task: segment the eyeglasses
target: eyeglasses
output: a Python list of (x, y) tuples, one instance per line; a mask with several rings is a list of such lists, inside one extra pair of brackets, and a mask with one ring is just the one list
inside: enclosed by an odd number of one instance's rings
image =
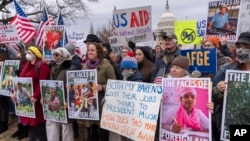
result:
[(53, 56), (57, 56), (55, 57), (59, 56), (59, 54), (55, 54), (57, 53), (53, 54)]

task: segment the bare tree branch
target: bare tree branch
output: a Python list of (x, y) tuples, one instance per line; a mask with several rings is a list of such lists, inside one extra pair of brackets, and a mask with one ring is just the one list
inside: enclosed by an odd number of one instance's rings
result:
[[(61, 11), (61, 12), (66, 24), (70, 24), (74, 23), (79, 19), (87, 19), (92, 15), (90, 10), (85, 0), (57, 0), (55, 1), (46, 1), (46, 6), (48, 10), (49, 14), (56, 18), (59, 12)], [(35, 2), (28, 0), (17, 0), (18, 4), (20, 5), (32, 22), (39, 23), (39, 19), (40, 19), (43, 7), (43, 5), (42, 1), (40, 2)], [(13, 17), (15, 10), (11, 4), (14, 0), (2, 0), (2, 2), (0, 5), (0, 9), (2, 17), (0, 17), (0, 22), (2, 22), (7, 23), (12, 18), (4, 18), (7, 17)], [(88, 2), (93, 2), (95, 3), (100, 1), (98, 0), (88, 0)]]

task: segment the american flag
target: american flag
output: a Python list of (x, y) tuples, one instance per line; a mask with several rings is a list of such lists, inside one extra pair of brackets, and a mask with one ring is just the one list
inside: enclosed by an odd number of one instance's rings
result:
[(38, 33), (36, 41), (36, 45), (39, 46), (41, 46), (43, 44), (44, 28), (46, 25), (55, 25), (55, 23), (52, 16), (47, 14), (47, 10), (46, 7), (44, 7), (43, 12), (41, 17), (41, 21), (38, 29)]
[(15, 10), (16, 8), (16, 13), (14, 17), (12, 19), (9, 24), (14, 25), (16, 25), (17, 30), (18, 34), (20, 37), (24, 42), (25, 43), (29, 43), (36, 35), (36, 31), (32, 24), (31, 23), (29, 19), (22, 9), (21, 8), (16, 1), (17, 0), (14, 0)]
[[(57, 25), (64, 25), (63, 17), (62, 16), (60, 11), (57, 19)], [(67, 34), (65, 29), (64, 40), (64, 45), (68, 43), (68, 39)]]
[(158, 84), (162, 84), (162, 81), (163, 77), (157, 77), (155, 78), (153, 83)]

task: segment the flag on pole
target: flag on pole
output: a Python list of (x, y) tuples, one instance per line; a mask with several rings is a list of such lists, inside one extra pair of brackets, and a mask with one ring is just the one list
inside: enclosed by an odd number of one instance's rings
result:
[(47, 7), (44, 7), (43, 12), (41, 18), (40, 24), (38, 29), (38, 33), (36, 41), (36, 45), (39, 46), (41, 46), (43, 44), (44, 28), (46, 25), (55, 25), (55, 23), (52, 16), (50, 14), (49, 16), (46, 8)]
[[(62, 16), (60, 11), (57, 19), (57, 25), (64, 25), (63, 17)], [(64, 45), (68, 43), (68, 39), (67, 34), (65, 29), (65, 35), (64, 33), (65, 36), (64, 41)]]
[(32, 24), (31, 23), (29, 19), (22, 9), (21, 8), (16, 1), (17, 0), (14, 0), (15, 10), (16, 8), (16, 13), (14, 17), (12, 19), (9, 24), (12, 25), (16, 25), (17, 30), (18, 34), (20, 37), (24, 42), (25, 43), (29, 43), (36, 35), (36, 31)]

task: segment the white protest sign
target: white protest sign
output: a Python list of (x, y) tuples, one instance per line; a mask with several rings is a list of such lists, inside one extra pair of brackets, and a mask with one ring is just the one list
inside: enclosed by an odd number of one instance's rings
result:
[(139, 82), (125, 81), (113, 80), (109, 80), (106, 87), (105, 100), (103, 107), (102, 115), (101, 120), (101, 128), (103, 128), (130, 138), (134, 140), (147, 141), (153, 141), (155, 136), (156, 127), (158, 118), (159, 108), (161, 100), (162, 94), (162, 86), (158, 84), (143, 83)]
[(117, 34), (118, 42), (123, 43), (127, 43), (128, 41), (132, 41), (136, 43), (141, 42), (149, 41), (153, 39), (152, 28), (151, 6), (146, 6), (144, 7), (131, 8), (127, 9), (115, 10), (113, 12), (113, 24), (115, 28)]
[(0, 28), (0, 43), (6, 43), (17, 42), (19, 41), (19, 37), (17, 33), (17, 31), (15, 25), (1, 25)]

